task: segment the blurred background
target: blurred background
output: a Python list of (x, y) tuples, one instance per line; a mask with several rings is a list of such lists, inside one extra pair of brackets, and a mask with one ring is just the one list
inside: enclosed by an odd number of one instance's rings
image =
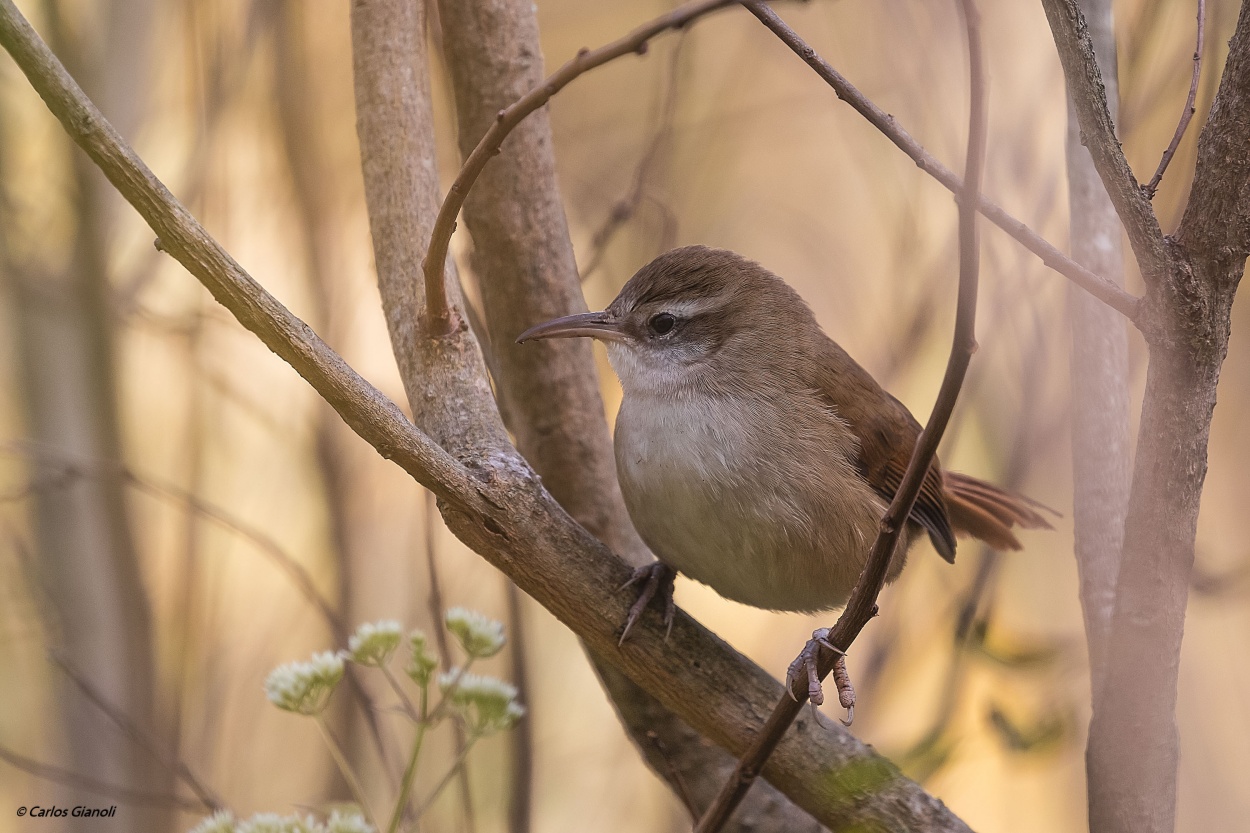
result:
[[(615, 832), (690, 829), (682, 806), (640, 762), (572, 634), (528, 598), (511, 612), (504, 578), (447, 533), (419, 487), (347, 430), (309, 388), (153, 245), (153, 236), (74, 147), (6, 55), (0, 72), (0, 830), (57, 829), (56, 822), (14, 818), (18, 805), (118, 804), (126, 829), (189, 829), (203, 812), (192, 799), (171, 810), (167, 796), (195, 797), (171, 772), (179, 760), (239, 814), (319, 806), (346, 793), (313, 725), (267, 704), (261, 686), (271, 667), (340, 644), (319, 604), (353, 625), (384, 618), (433, 631), (432, 574), (446, 606), (463, 605), (524, 627), (518, 651), (486, 663), (488, 672), (527, 679), (534, 830)], [(638, 267), (674, 244), (732, 247), (782, 275), (808, 299), (825, 329), (919, 416), (926, 418), (947, 360), (957, 262), (954, 200), (853, 112), (746, 12), (726, 11), (578, 80), (551, 103), (561, 184), (590, 308), (602, 308)], [(1025, 551), (1000, 556), (965, 543), (953, 568), (922, 544), (849, 659), (860, 698), (853, 732), (897, 762), (978, 831), (1071, 831), (1085, 828), (1083, 755), (1089, 685), (1070, 526), (1068, 350), (1064, 280), (986, 223), (978, 353), (941, 454), (946, 465), (1013, 487), (1065, 513), (1054, 533), (1028, 533)], [(348, 4), (339, 0), (23, 0), (19, 6), (140, 155), (242, 265), (396, 402), (404, 402), (375, 288), (354, 121)], [(1240, 428), (1250, 394), (1250, 343), (1239, 307), (1214, 425), (1180, 684), (1180, 830), (1235, 830), (1250, 813), (1250, 657), (1242, 648), (1250, 631), (1250, 516), (1243, 510), (1250, 439)], [(818, 1), (777, 7), (806, 39), (952, 169), (962, 165), (967, 103), (965, 46), (953, 3)], [(1066, 250), (1063, 79), (1040, 5), (1012, 0), (983, 4), (991, 86), (987, 195)], [(1117, 2), (1123, 143), (1139, 179), (1153, 171), (1185, 102), (1195, 34), (1192, 3)], [(813, 629), (833, 619), (742, 608), (683, 578), (678, 604), (778, 677)], [(663, 2), (540, 0), (538, 10), (548, 69), (671, 8)], [(506, 831), (514, 735), (488, 739), (468, 759), (472, 813), (454, 787), (432, 809), (423, 830)], [(1238, 3), (1209, 0), (1206, 65), (1195, 119), (1154, 201), (1166, 232), (1175, 227)], [(354, 691), (339, 690), (330, 717), (382, 803), (392, 794)], [(440, 68), (435, 90), (446, 184), (456, 171), (454, 120)], [(450, 732), (437, 732), (419, 786), (424, 795), (454, 753)], [(407, 738), (384, 687), (367, 678), (382, 735)], [(138, 795), (114, 789), (125, 771), (149, 772)], [(620, 393), (599, 351), (609, 416)], [(1131, 338), (1135, 391), (1143, 380), (1142, 341)], [(463, 231), (453, 248), (471, 285)]]

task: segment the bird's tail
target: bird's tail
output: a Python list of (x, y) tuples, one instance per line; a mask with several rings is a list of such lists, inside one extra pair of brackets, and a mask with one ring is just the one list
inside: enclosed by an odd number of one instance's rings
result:
[(1012, 530), (1015, 525), (1025, 529), (1051, 529), (1051, 524), (1037, 510), (1042, 510), (1058, 515), (1058, 513), (1026, 497), (1002, 489), (979, 479), (946, 470), (943, 474), (943, 483), (949, 518), (953, 529), (958, 533), (970, 535), (999, 550), (1018, 550), (1022, 547)]

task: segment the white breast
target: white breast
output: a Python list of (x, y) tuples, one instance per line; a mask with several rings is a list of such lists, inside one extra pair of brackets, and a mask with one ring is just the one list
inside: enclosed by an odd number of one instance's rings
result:
[(627, 396), (617, 419), (615, 446), (619, 477), (629, 512), (641, 536), (661, 560), (682, 573), (713, 587), (723, 596), (766, 609), (817, 611), (843, 605), (859, 574), (885, 505), (854, 471), (850, 461), (855, 444), (845, 424), (815, 399), (791, 413), (783, 413), (775, 401), (765, 397), (729, 401), (700, 396)]

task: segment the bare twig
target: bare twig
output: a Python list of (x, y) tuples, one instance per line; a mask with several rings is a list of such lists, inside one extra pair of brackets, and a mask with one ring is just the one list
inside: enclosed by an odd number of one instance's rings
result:
[(175, 795), (160, 794), (134, 790), (105, 782), (21, 755), (0, 745), (0, 759), (36, 777), (106, 796), (122, 803), (137, 806), (174, 807), (191, 812), (200, 812), (219, 809), (205, 803)]
[[(58, 488), (80, 477), (114, 477), (133, 488), (161, 500), (171, 500), (181, 504), (192, 515), (206, 520), (246, 540), (286, 574), (295, 588), (323, 619), (337, 643), (345, 646), (349, 635), (346, 624), (317, 587), (307, 569), (268, 535), (244, 522), (225, 509), (177, 485), (140, 475), (122, 464), (109, 461), (76, 460), (61, 456), (52, 450), (33, 447), (26, 443), (0, 444), (0, 453), (14, 453), (33, 457), (44, 464), (55, 463), (57, 468), (42, 478), (37, 476), (26, 486), (10, 494), (0, 496), (0, 501), (22, 498), (41, 488)], [(389, 769), (390, 762), (376, 717), (377, 709), (372, 697), (354, 672), (349, 671), (346, 678), (359, 699), (380, 756)]]
[[(755, 16), (832, 87), (839, 98), (849, 104), (910, 158), (919, 168), (932, 176), (947, 189), (958, 195), (964, 187), (960, 177), (936, 159), (887, 113), (871, 101), (826, 61), (764, 3), (752, 2), (745, 5)], [(1135, 323), (1139, 312), (1140, 300), (1066, 256), (1045, 239), (992, 201), (982, 196), (978, 204), (980, 213), (1041, 259), (1043, 263)]]
[[(815, 646), (819, 659), (818, 678), (823, 679), (877, 611), (876, 599), (885, 582), (891, 558), (952, 413), (976, 344), (975, 319), (979, 272), (979, 248), (977, 217), (987, 137), (986, 86), (980, 35), (980, 15), (974, 0), (958, 0), (967, 32), (970, 86), (969, 129), (964, 183), (958, 198), (960, 259), (958, 298), (953, 342), (946, 371), (930, 420), (920, 435), (899, 488), (882, 519), (879, 533), (843, 613), (823, 641), (835, 650), (821, 650), (821, 642)], [(801, 674), (783, 696), (717, 798), (696, 826), (695, 833), (715, 833), (723, 826), (762, 769), (769, 756), (800, 711), (809, 693)], [(751, 0), (746, 7), (758, 16), (766, 9), (760, 0)]]
[(210, 788), (201, 782), (184, 760), (167, 752), (164, 746), (153, 738), (128, 715), (116, 706), (88, 679), (69, 663), (63, 655), (56, 651), (50, 651), (50, 658), (86, 697), (117, 726), (125, 732), (137, 744), (192, 790), (203, 805), (214, 812), (225, 808), (227, 804)]
[(1163, 176), (1179, 145), (1196, 110), (1195, 104), (1201, 75), (1201, 66), (1204, 47), (1205, 11), (1205, 0), (1197, 0), (1197, 26), (1196, 47), (1193, 56), (1193, 69), (1190, 86), (1185, 106), (1174, 134), (1154, 174), (1143, 189), (1148, 199), (1153, 199)]
[(633, 217), (645, 195), (647, 182), (662, 150), (671, 137), (676, 110), (679, 67), (687, 30), (683, 30), (671, 53), (667, 76), (666, 88), (658, 127), (637, 165), (630, 190), (626, 195), (614, 203), (608, 216), (592, 237), (592, 251), (579, 277), (583, 283), (601, 265), (609, 244), (621, 227)]
[(470, 189), (489, 160), (498, 153), (505, 138), (527, 116), (547, 103), (549, 99), (578, 76), (619, 57), (632, 53), (645, 54), (649, 41), (657, 35), (670, 29), (680, 29), (699, 17), (737, 2), (739, 0), (696, 0), (640, 26), (628, 35), (595, 50), (584, 49), (537, 87), (498, 114), (494, 123), (464, 162), (438, 213), (427, 253), (422, 265), (426, 286), (428, 319), (431, 332), (448, 335), (459, 327), (458, 317), (448, 304), (444, 276), (445, 260), (457, 217)]

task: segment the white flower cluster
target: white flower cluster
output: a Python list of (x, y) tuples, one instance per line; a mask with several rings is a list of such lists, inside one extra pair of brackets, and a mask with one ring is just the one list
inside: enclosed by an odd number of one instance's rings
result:
[(356, 808), (348, 810), (334, 810), (325, 823), (325, 833), (378, 833), (375, 829)]
[(235, 833), (321, 833), (324, 829), (316, 820), (310, 817), (297, 815), (281, 816), (275, 813), (259, 813), (246, 820), (238, 822), (235, 828)]
[(205, 818), (189, 832), (191, 833), (236, 833), (236, 822), (232, 813), (223, 810), (215, 813)]
[(307, 715), (317, 714), (322, 711), (335, 687), (342, 679), (344, 672), (343, 658), (332, 652), (322, 652), (313, 655), (309, 661), (288, 663), (275, 668), (267, 677), (264, 686), (268, 699), (281, 709)]
[(324, 822), (309, 816), (292, 815), (284, 816), (273, 813), (259, 813), (246, 820), (236, 820), (229, 811), (220, 811), (202, 820), (190, 833), (377, 833), (374, 827), (366, 821), (357, 809), (340, 810), (336, 808)]
[(345, 658), (362, 665), (381, 667), (387, 663), (399, 645), (402, 639), (402, 626), (397, 622), (390, 619), (378, 622), (361, 624), (350, 638)]
[(416, 683), (424, 688), (429, 682), (433, 672), (439, 666), (439, 661), (432, 649), (425, 633), (418, 629), (414, 629), (408, 637), (411, 656), (409, 664), (405, 670), (409, 677)]
[(504, 627), (502, 623), (490, 619), (479, 613), (460, 607), (447, 610), (445, 620), (448, 629), (457, 639), (467, 654), (476, 659), (491, 657), (498, 653), (505, 644)]
[(525, 715), (525, 709), (516, 701), (517, 689), (512, 685), (493, 677), (464, 673), (457, 669), (439, 676), (439, 685), (453, 706), (464, 718), (474, 733), (484, 735), (512, 728)]

